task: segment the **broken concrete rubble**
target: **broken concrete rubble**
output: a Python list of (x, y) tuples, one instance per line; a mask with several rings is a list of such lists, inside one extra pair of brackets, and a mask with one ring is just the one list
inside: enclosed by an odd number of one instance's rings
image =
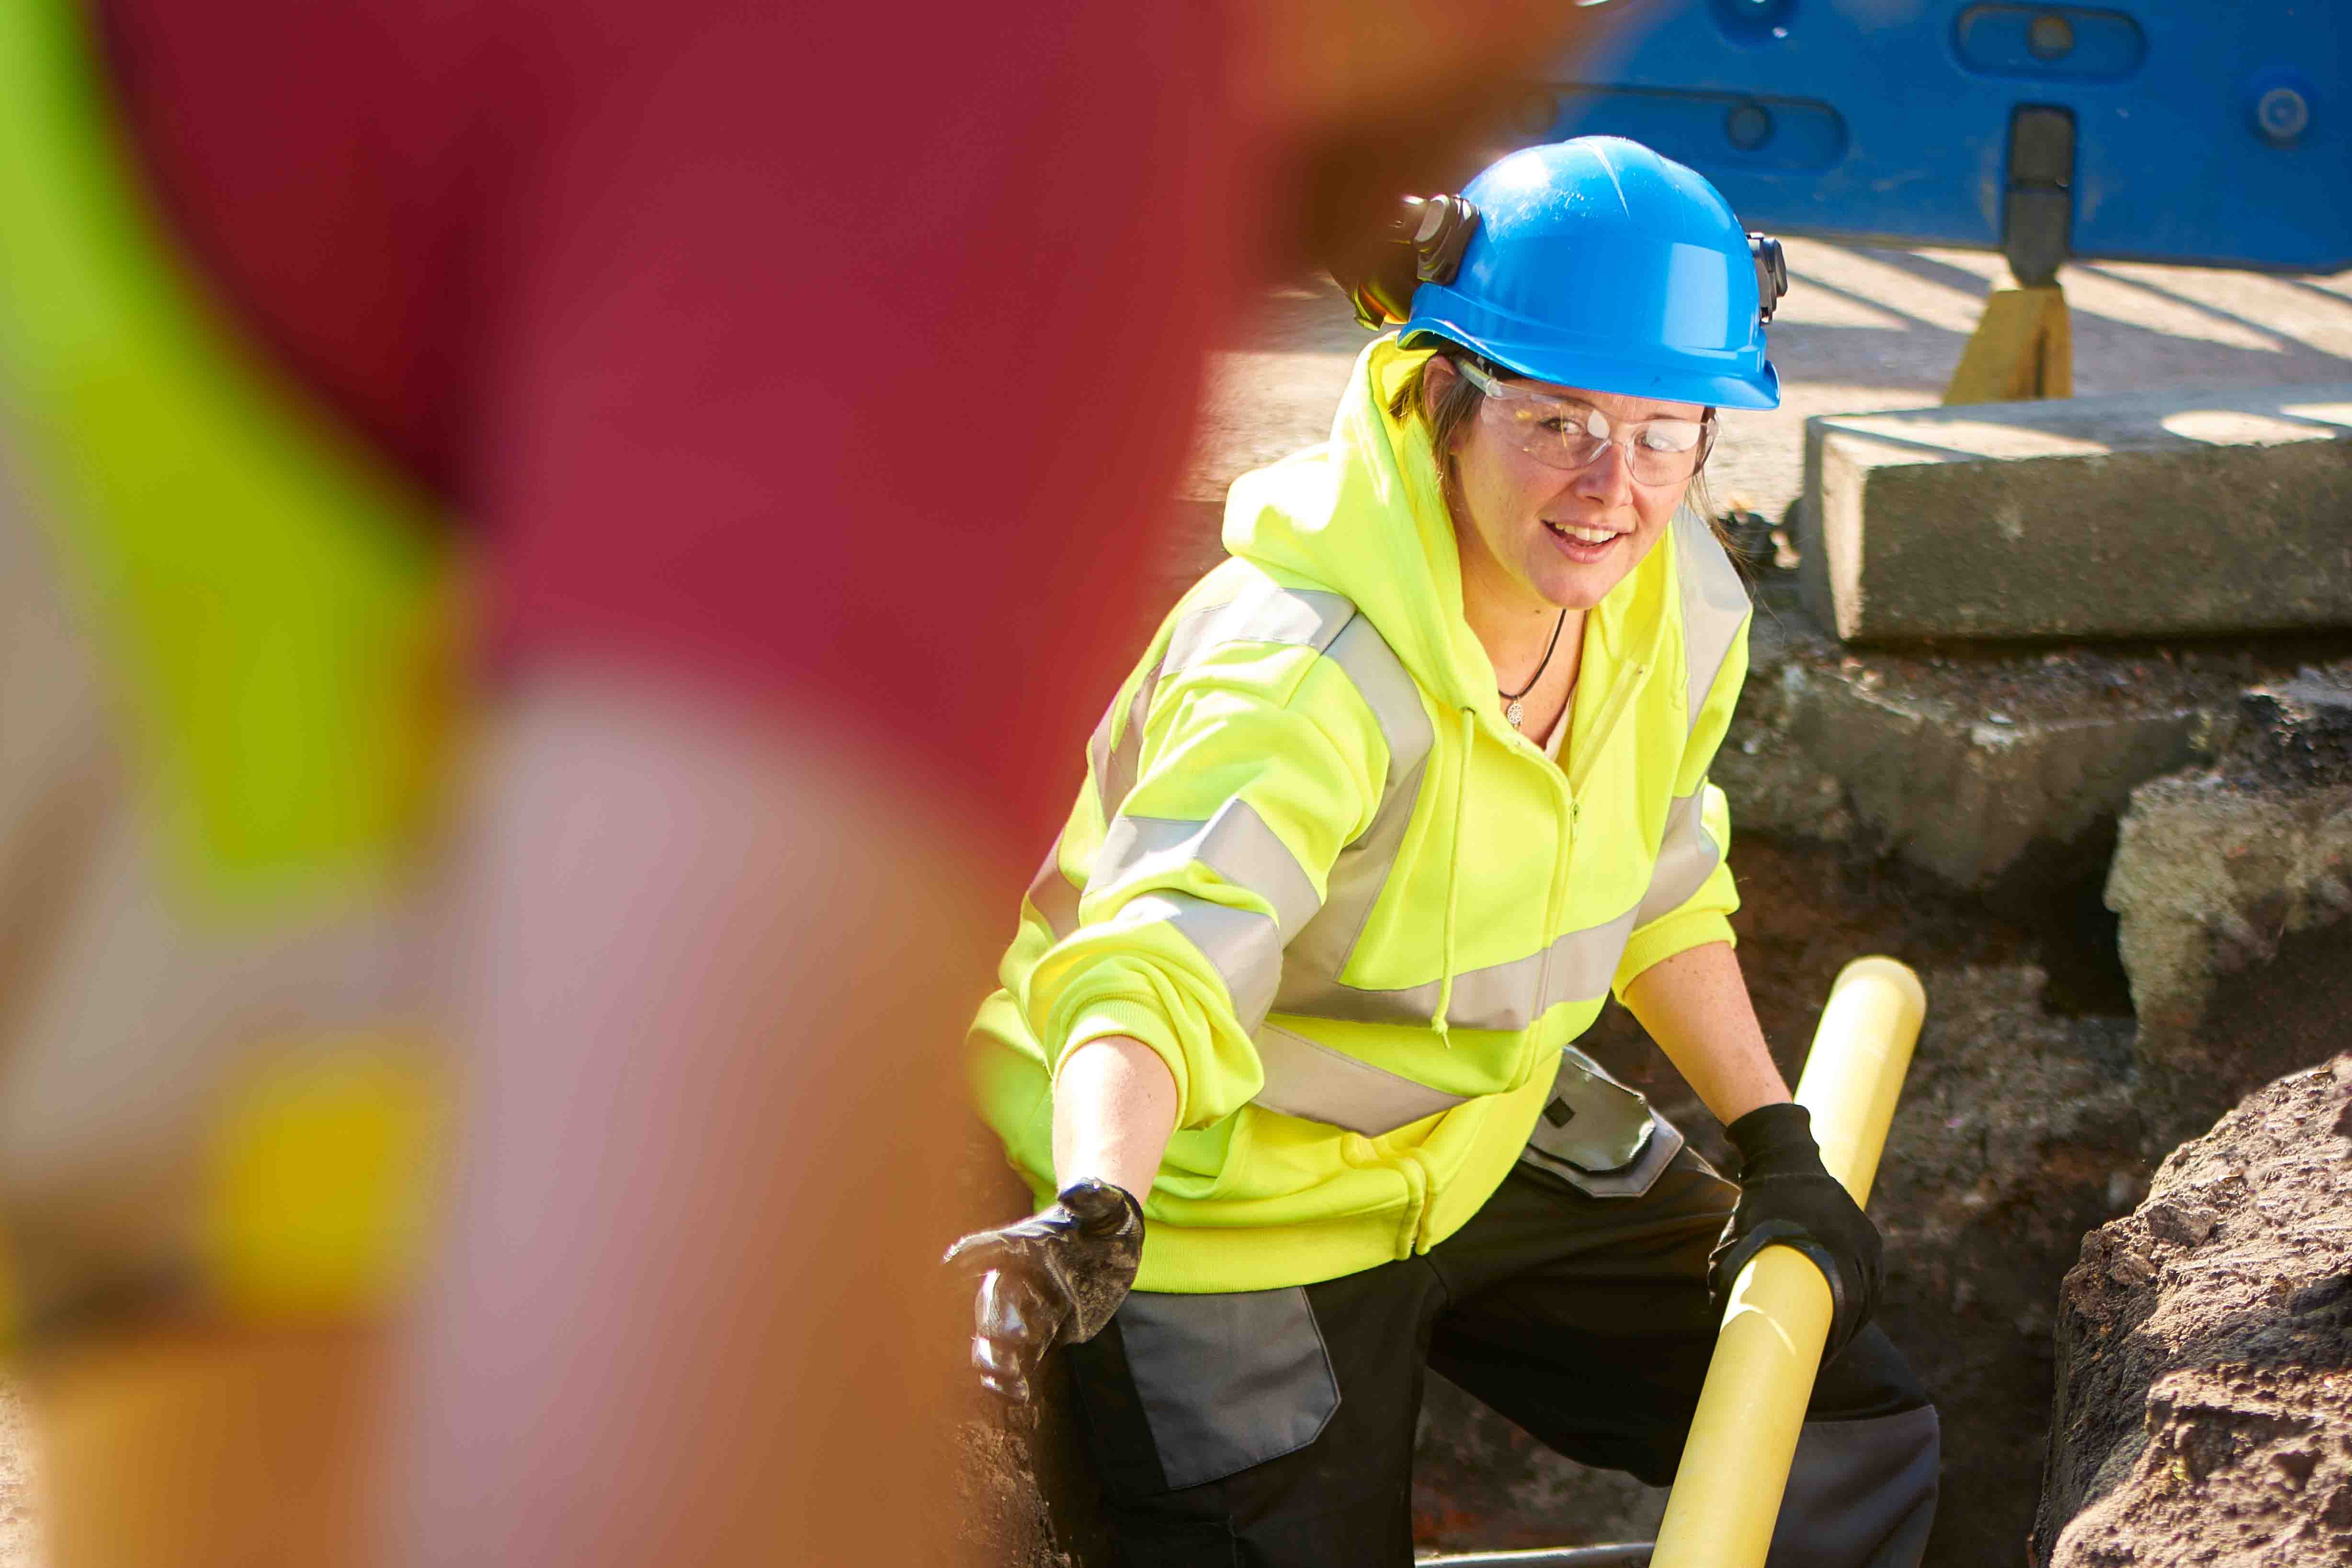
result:
[(2345, 547), (2352, 508), (2352, 385), (2326, 384), (2207, 394), (2176, 391), (1811, 418), (1807, 424), (1801, 556), (1805, 599), (1817, 619), (1852, 642), (1884, 643), (1940, 638), (2073, 640), (2215, 635), (2352, 626), (2352, 552)]
[(2060, 1298), (2058, 1382), (2046, 1481), (2032, 1539), (2039, 1568), (2158, 1568), (2193, 1563), (2230, 1568), (2296, 1568), (2352, 1561), (2352, 1054), (2266, 1086), (2166, 1160), (2140, 1209), (2087, 1236)]
[(2137, 788), (2123, 821), (2105, 896), (2119, 917), (2118, 943), (2140, 1028), (2136, 1047), (2154, 1151), (2193, 1133), (2253, 1086), (2323, 1058), (2341, 1045), (2344, 1020), (2352, 1015), (2352, 974), (2344, 963), (2352, 921), (2352, 663), (2315, 670), (2246, 693), (2235, 741), (2212, 768), (2153, 781)]
[(1796, 604), (1785, 574), (1767, 574), (1758, 585), (1748, 685), (1713, 775), (1732, 801), (1734, 831), (1850, 842), (1927, 870), (1960, 890), (1992, 894), (2023, 909), (2084, 889), (2095, 905), (2118, 815), (2137, 784), (2217, 755), (2241, 722), (2241, 693), (2250, 685), (2291, 676), (2298, 660), (2332, 645), (2305, 643), (2165, 649), (2139, 647), (1891, 653), (1846, 649), (1816, 627)]

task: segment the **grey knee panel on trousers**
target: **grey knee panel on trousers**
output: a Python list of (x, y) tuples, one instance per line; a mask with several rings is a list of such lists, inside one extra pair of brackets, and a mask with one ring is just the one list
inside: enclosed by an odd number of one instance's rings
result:
[(1211, 1481), (1304, 1447), (1318, 1437), (1340, 1402), (1335, 1373), (1303, 1286), (1262, 1291), (1218, 1294), (1131, 1293), (1116, 1314), (1134, 1385), (1171, 1489)]
[(1936, 1410), (1929, 1406), (1867, 1419), (1807, 1422), (1801, 1428), (1766, 1568), (1915, 1568), (1923, 1556), (1937, 1502), (1940, 1449), (1939, 1423)]
[[(1664, 1481), (1672, 1476), (1718, 1330), (1705, 1282), (1706, 1262), (1735, 1192), (1685, 1149), (1641, 1196), (1597, 1198), (1531, 1163), (1517, 1168), (1463, 1229), (1425, 1254), (1297, 1289), (1221, 1296), (1131, 1295), (1103, 1336), (1069, 1349), (1088, 1447), (1126, 1560), (1162, 1568), (1409, 1568), (1413, 1560), (1411, 1483), (1414, 1427), (1424, 1369), (1432, 1366), (1565, 1456)], [(1935, 1508), (1938, 1428), (1925, 1390), (1883, 1332), (1873, 1326), (1821, 1369), (1783, 1501), (1771, 1568), (1916, 1568)]]

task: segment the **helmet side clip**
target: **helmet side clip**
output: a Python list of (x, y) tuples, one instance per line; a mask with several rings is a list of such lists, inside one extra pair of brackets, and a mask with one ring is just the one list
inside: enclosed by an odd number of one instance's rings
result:
[(1349, 296), (1358, 321), (1369, 330), (1380, 331), (1410, 317), (1413, 293), (1421, 282), (1451, 283), (1478, 224), (1477, 207), (1458, 195), (1444, 195), (1429, 197), (1402, 196), (1379, 247), (1377, 258), (1362, 278), (1337, 278)]
[(1772, 321), (1778, 303), (1789, 291), (1789, 278), (1782, 247), (1779, 239), (1750, 230), (1747, 237), (1757, 277), (1760, 324), (1768, 324)]

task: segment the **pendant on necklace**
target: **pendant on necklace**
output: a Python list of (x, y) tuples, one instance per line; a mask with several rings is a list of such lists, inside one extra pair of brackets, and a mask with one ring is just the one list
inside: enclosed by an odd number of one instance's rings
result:
[(1509, 723), (1516, 729), (1521, 727), (1524, 712), (1522, 705), (1518, 700), (1510, 700), (1505, 710), (1505, 715)]

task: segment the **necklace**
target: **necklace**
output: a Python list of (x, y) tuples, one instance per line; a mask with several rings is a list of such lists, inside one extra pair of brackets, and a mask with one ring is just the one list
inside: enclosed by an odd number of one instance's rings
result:
[(1497, 692), (1506, 701), (1505, 716), (1515, 730), (1521, 727), (1524, 716), (1521, 700), (1541, 678), (1557, 646), (1564, 623), (1566, 610), (1562, 608), (1550, 640), (1538, 668), (1519, 692), (1512, 693), (1497, 689)]

